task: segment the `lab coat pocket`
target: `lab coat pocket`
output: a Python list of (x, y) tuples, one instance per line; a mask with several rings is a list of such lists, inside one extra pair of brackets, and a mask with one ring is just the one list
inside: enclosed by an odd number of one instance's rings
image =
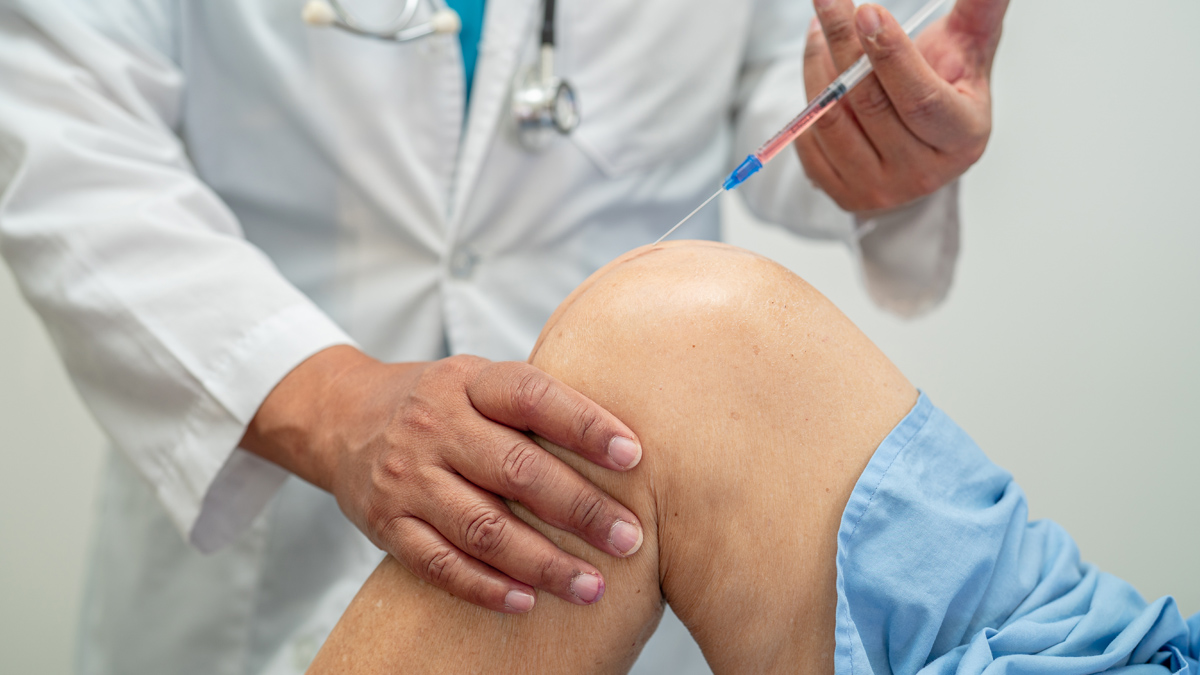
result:
[(614, 177), (698, 152), (727, 121), (744, 50), (749, 16), (755, 3), (736, 0), (560, 0), (560, 70), (575, 87), (581, 106), (582, 121), (571, 138), (607, 175)]

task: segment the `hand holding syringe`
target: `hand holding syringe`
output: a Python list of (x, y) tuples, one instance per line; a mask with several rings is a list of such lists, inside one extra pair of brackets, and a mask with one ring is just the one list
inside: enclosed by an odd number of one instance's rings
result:
[[(722, 187), (654, 243), (658, 244), (723, 192), (732, 190), (758, 171), (784, 149), (788, 147), (868, 76), (874, 71), (869, 57), (865, 55), (838, 77), (810, 102), (808, 106), (779, 132), (765, 143), (753, 154), (747, 157), (725, 180)], [(948, 0), (931, 0), (904, 25), (904, 31), (911, 36), (940, 8), (945, 4)]]

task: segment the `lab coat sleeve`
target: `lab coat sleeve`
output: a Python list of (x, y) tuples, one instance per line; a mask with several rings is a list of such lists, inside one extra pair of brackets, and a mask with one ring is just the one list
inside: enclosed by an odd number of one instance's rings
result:
[[(808, 180), (795, 151), (782, 152), (756, 176), (737, 189), (755, 216), (809, 237), (845, 241), (856, 258), (870, 296), (879, 306), (896, 314), (911, 317), (928, 311), (945, 299), (952, 282), (959, 248), (960, 213), (957, 181), (935, 193), (906, 206), (883, 212), (856, 216), (840, 209), (835, 202)], [(735, 125), (733, 166), (775, 133), (806, 105), (803, 58), (807, 29), (813, 15), (811, 3), (788, 0), (758, 0), (734, 111)], [(901, 17), (920, 3), (902, 2), (884, 3)]]
[(112, 0), (89, 5), (122, 29), (107, 30), (104, 17), (83, 15), (51, 0), (0, 3), (0, 249), (28, 301), (41, 316), (80, 394), (112, 441), (153, 487), (168, 514), (195, 547), (210, 552), (229, 542), (254, 519), (286, 477), (284, 470), (236, 447), (248, 423), (275, 384), (302, 360), (325, 348), (351, 339), (283, 277), (264, 254), (245, 240), (232, 213), (193, 173), (176, 132), (183, 89), (182, 73), (170, 57), (174, 1)]

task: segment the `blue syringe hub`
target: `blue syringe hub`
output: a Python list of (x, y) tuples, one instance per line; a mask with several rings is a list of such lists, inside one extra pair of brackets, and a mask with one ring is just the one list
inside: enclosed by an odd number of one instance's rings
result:
[(728, 176), (723, 185), (724, 190), (731, 191), (761, 169), (763, 165), (759, 159), (754, 155), (750, 155)]

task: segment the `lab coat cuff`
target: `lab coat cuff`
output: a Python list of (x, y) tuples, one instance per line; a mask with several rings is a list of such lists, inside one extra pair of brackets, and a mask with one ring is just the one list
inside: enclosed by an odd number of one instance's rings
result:
[(228, 351), (220, 366), (203, 379), (209, 395), (201, 398), (186, 422), (183, 439), (160, 467), (162, 480), (157, 482), (160, 499), (189, 542), (201, 552), (211, 553), (230, 543), (254, 521), (289, 475), (284, 469), (236, 446), (263, 400), (288, 373), (312, 355), (331, 346), (354, 343), (349, 336), (313, 305), (304, 302), (281, 311), (261, 323)]
[(945, 299), (952, 285), (960, 247), (960, 226), (959, 182), (955, 181), (937, 192), (900, 208), (855, 216), (855, 232), (850, 243), (869, 294), (878, 306), (901, 317), (912, 318), (930, 311)]

